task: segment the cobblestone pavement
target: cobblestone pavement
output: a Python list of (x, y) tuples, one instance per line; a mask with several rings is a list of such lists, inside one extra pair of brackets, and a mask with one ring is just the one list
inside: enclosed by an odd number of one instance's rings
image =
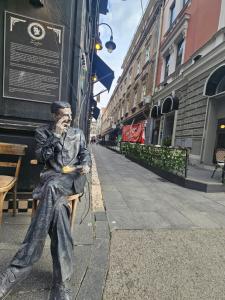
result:
[(101, 187), (111, 234), (110, 257), (109, 268), (103, 300), (120, 300), (125, 299), (129, 300), (146, 299), (152, 300), (199, 299), (217, 300), (225, 299), (225, 193), (209, 194), (183, 188), (164, 180), (153, 173), (130, 161), (123, 156), (97, 145), (93, 149), (98, 171)]

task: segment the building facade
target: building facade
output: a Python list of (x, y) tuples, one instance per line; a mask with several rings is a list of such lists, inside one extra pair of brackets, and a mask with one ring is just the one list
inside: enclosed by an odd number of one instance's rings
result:
[(142, 19), (138, 27), (122, 65), (122, 74), (118, 79), (116, 87), (102, 116), (102, 128), (101, 135), (106, 136), (114, 131), (118, 133), (118, 128), (128, 124), (135, 124), (141, 121), (147, 120), (149, 113), (149, 106), (153, 92), (154, 86), (156, 79), (156, 70), (157, 52), (159, 40), (159, 31), (162, 12), (162, 1), (151, 0), (149, 3)]
[(168, 145), (186, 147), (190, 148), (191, 158), (198, 162), (209, 164), (213, 162), (216, 148), (225, 148), (225, 133), (224, 129), (225, 119), (225, 59), (224, 55), (225, 45), (225, 0), (217, 0), (213, 1), (207, 0), (169, 0), (165, 2), (163, 18), (157, 76), (157, 81), (148, 124), (149, 131), (148, 142), (154, 144)]

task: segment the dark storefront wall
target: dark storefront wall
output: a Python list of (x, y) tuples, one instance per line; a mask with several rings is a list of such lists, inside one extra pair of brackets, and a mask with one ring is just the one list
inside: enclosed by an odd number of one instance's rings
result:
[[(73, 26), (69, 25), (74, 23), (72, 11), (74, 11), (74, 1), (69, 0), (65, 1), (61, 0), (56, 2), (53, 0), (48, 0), (43, 8), (36, 8), (30, 4), (29, 0), (4, 0), (0, 2), (0, 38), (1, 42), (0, 53), (1, 63), (0, 82), (2, 83), (3, 79), (4, 47), (4, 11), (15, 13), (20, 15), (39, 20), (44, 22), (54, 23), (64, 27), (64, 35), (62, 44), (63, 58), (62, 65), (61, 88), (61, 92), (59, 96), (60, 99), (68, 99), (70, 91), (69, 88), (69, 79), (67, 74), (70, 74), (72, 46), (73, 41), (70, 35), (71, 32), (70, 27), (73, 31)], [(18, 99), (3, 98), (3, 87), (1, 83), (0, 88), (0, 100), (1, 98), (0, 113), (1, 117), (14, 120), (18, 118), (22, 121), (30, 120), (38, 122), (48, 121), (50, 117), (49, 110), (49, 104), (43, 103), (36, 101), (16, 100)], [(21, 43), (22, 45), (25, 38), (21, 35)], [(49, 26), (52, 24), (41, 23)], [(56, 43), (55, 48), (59, 47)], [(16, 23), (15, 26), (19, 26)], [(50, 41), (54, 43), (54, 40)]]
[[(51, 0), (45, 1), (44, 7), (40, 8), (36, 8), (30, 4), (29, 0), (1, 0), (0, 3), (0, 142), (6, 142), (28, 144), (28, 150), (22, 165), (19, 188), (20, 191), (32, 190), (39, 173), (39, 168), (29, 166), (29, 160), (34, 158), (34, 129), (38, 126), (47, 122), (52, 118), (49, 111), (50, 103), (42, 103), (42, 99), (38, 99), (33, 101), (9, 98), (3, 97), (3, 84), (4, 44), (4, 16), (6, 11), (28, 17), (37, 20), (40, 24), (51, 27), (51, 25), (43, 22), (53, 23), (64, 27), (64, 31), (62, 49), (63, 53), (62, 60), (61, 93), (60, 91), (59, 99), (67, 101), (70, 99), (74, 111), (76, 104), (76, 95), (71, 90), (71, 86), (70, 82), (76, 83), (78, 80), (78, 72), (73, 63), (73, 55), (76, 56), (76, 49), (72, 50), (75, 41), (74, 37), (77, 29), (75, 25), (76, 21), (77, 1), (73, 0), (57, 0), (59, 1)], [(21, 36), (21, 43), (23, 43), (23, 36)], [(53, 101), (58, 99), (53, 99)]]

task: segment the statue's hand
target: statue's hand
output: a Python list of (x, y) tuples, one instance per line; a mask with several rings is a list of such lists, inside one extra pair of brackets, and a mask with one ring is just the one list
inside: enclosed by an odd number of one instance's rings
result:
[(90, 167), (88, 165), (84, 165), (81, 170), (80, 173), (81, 175), (85, 175), (89, 173), (90, 171)]
[(62, 135), (64, 131), (65, 131), (67, 127), (67, 122), (66, 124), (67, 118), (67, 116), (63, 116), (65, 117), (60, 118), (56, 124), (55, 125), (55, 131), (54, 129), (55, 134), (60, 135)]

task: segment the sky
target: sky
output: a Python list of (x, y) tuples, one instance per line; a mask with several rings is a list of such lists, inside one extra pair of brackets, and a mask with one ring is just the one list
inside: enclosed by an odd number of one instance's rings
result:
[[(104, 22), (110, 25), (113, 31), (113, 39), (117, 47), (112, 53), (108, 53), (104, 45), (110, 38), (110, 30), (107, 26), (103, 25), (99, 26), (100, 37), (103, 44), (103, 49), (97, 53), (103, 60), (114, 72), (115, 78), (113, 82), (109, 93), (107, 92), (101, 94), (101, 100), (98, 104), (99, 109), (106, 106), (115, 87), (118, 78), (122, 72), (121, 66), (128, 50), (134, 34), (141, 19), (142, 13), (141, 0), (109, 0), (109, 4), (108, 6), (109, 12), (105, 15), (100, 15), (100, 23)], [(94, 87), (94, 95), (101, 91), (105, 89), (100, 83), (96, 83)], [(144, 10), (147, 4), (150, 0), (142, 0)]]

